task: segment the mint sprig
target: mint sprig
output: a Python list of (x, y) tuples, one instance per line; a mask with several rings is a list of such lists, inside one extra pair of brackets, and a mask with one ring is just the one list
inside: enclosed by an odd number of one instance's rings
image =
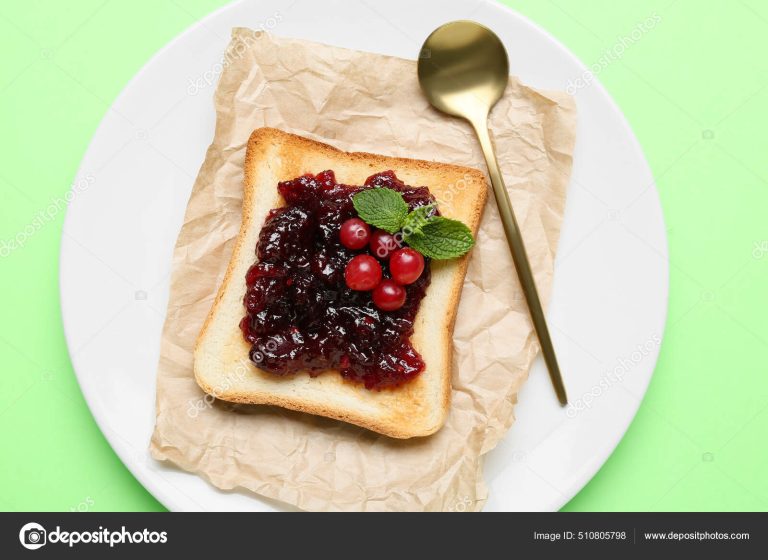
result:
[(436, 215), (436, 206), (433, 204), (416, 208), (413, 212), (408, 212), (408, 206), (400, 193), (384, 186), (359, 192), (353, 196), (353, 204), (359, 215), (366, 223), (392, 234), (401, 232), (402, 240), (415, 250), (432, 259), (448, 259), (460, 257), (469, 251), (475, 243), (471, 230), (462, 222)]
[(389, 188), (375, 188), (362, 191), (353, 196), (353, 204), (361, 219), (367, 223), (392, 234), (400, 230), (408, 215), (408, 207), (401, 194)]

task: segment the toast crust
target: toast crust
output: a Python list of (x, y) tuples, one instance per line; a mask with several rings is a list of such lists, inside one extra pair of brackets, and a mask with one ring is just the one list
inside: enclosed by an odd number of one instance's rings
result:
[[(426, 368), (418, 377), (398, 388), (370, 391), (344, 379), (333, 369), (313, 378), (299, 371), (295, 376), (280, 378), (260, 370), (248, 359), (249, 345), (243, 339), (238, 327), (245, 284), (243, 270), (255, 262), (253, 251), (266, 211), (285, 203), (275, 189), (277, 181), (289, 180), (308, 172), (317, 173), (326, 169), (334, 170), (340, 183), (359, 184), (369, 175), (390, 169), (407, 184), (429, 186), (444, 216), (461, 219), (476, 235), (489, 189), (484, 176), (479, 170), (461, 166), (359, 152), (344, 152), (329, 145), (272, 128), (259, 128), (250, 135), (246, 151), (242, 223), (223, 281), (197, 340), (194, 351), (195, 380), (205, 392), (225, 401), (240, 403), (273, 405), (348, 422), (394, 438), (407, 438), (430, 435), (443, 426), (450, 404), (452, 367), (453, 329), (469, 255), (449, 261), (432, 261), (433, 286), (439, 280), (438, 291), (424, 309), (433, 287), (428, 288), (415, 322), (412, 343), (425, 359)], [(239, 319), (222, 323), (222, 315), (235, 314)], [(241, 367), (239, 379), (232, 379), (232, 372)], [(262, 192), (270, 187), (275, 193)]]

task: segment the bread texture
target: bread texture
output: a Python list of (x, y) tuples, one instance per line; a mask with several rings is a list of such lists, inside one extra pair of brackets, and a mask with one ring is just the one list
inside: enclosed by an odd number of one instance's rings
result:
[(269, 211), (285, 204), (277, 189), (277, 182), (329, 169), (334, 171), (339, 183), (361, 185), (371, 174), (392, 169), (399, 179), (412, 186), (427, 186), (436, 198), (442, 215), (460, 220), (477, 233), (488, 190), (484, 175), (476, 169), (420, 160), (389, 157), (359, 152), (343, 152), (329, 145), (271, 128), (260, 128), (251, 133), (246, 152), (242, 223), (224, 279), (197, 341), (194, 352), (194, 373), (198, 384), (208, 394), (229, 402), (273, 405), (348, 422), (394, 438), (407, 438), (431, 435), (443, 425), (450, 406), (452, 366), (453, 328), (469, 255), (457, 259), (431, 262), (432, 279), (415, 320), (412, 344), (425, 361), (425, 370), (414, 379), (397, 388), (375, 391), (345, 379), (336, 371), (327, 371), (314, 378), (303, 372), (281, 377), (259, 370), (248, 358), (250, 346), (244, 339), (238, 324), (245, 313), (243, 298), (246, 291), (245, 274), (255, 260), (255, 250), (261, 228)]

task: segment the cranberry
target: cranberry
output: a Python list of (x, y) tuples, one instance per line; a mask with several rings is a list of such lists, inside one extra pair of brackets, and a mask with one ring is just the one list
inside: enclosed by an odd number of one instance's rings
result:
[(402, 285), (408, 285), (414, 283), (421, 275), (425, 267), (425, 263), (423, 255), (411, 248), (404, 248), (396, 251), (390, 257), (389, 265), (392, 277), (396, 282)]
[(342, 245), (348, 249), (357, 250), (361, 249), (368, 244), (370, 237), (370, 228), (364, 221), (358, 218), (351, 218), (342, 223), (339, 233), (339, 237)]
[(378, 261), (369, 255), (357, 255), (350, 260), (345, 269), (345, 278), (346, 284), (350, 289), (358, 291), (368, 291), (373, 289), (380, 283), (382, 276), (382, 268)]
[(380, 309), (384, 311), (394, 311), (399, 309), (404, 305), (406, 298), (406, 291), (404, 287), (398, 284), (394, 280), (384, 279), (374, 290), (372, 296), (374, 304)]
[(400, 246), (395, 236), (382, 230), (375, 230), (371, 236), (370, 241), (370, 249), (373, 255), (385, 261), (390, 255), (390, 254)]

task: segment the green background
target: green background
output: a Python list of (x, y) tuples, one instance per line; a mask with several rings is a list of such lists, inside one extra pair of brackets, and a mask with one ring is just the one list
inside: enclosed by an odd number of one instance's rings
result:
[[(766, 128), (768, 85), (768, 3), (763, 1), (696, 1), (522, 0), (505, 2), (551, 32), (589, 66), (650, 15), (657, 14), (662, 20), (598, 76), (619, 104), (641, 142), (657, 180), (668, 228), (671, 272), (668, 322), (656, 373), (637, 416), (617, 450), (586, 488), (564, 508), (571, 510), (768, 510), (768, 368), (766, 364), (768, 283), (768, 156)], [(128, 81), (156, 51), (197, 20), (224, 4), (221, 0), (80, 0), (76, 1), (30, 0), (0, 3), (0, 108), (2, 165), (0, 169), (0, 240), (12, 238), (55, 198), (65, 196), (88, 143), (108, 107)], [(68, 357), (60, 317), (58, 286), (58, 257), (63, 217), (63, 212), (41, 228), (24, 247), (0, 259), (0, 365), (0, 510), (163, 510), (162, 506), (137, 482), (117, 458), (98, 429), (82, 397)]]

